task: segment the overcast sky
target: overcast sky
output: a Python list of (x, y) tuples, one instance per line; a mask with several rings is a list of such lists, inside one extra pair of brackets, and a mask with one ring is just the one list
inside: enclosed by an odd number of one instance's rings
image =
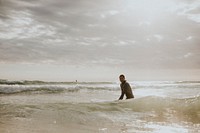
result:
[(73, 80), (90, 81), (112, 81), (117, 79), (119, 74), (123, 73), (127, 75), (130, 80), (192, 80), (200, 78), (200, 0), (0, 0), (0, 78), (13, 80), (28, 79), (67, 81)]

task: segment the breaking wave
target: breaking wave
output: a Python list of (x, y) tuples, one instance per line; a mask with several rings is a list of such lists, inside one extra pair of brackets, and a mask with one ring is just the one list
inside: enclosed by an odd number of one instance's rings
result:
[(88, 90), (116, 90), (119, 88), (117, 87), (112, 87), (96, 86), (96, 87), (84, 85), (80, 86), (76, 85), (64, 86), (66, 85), (1, 85), (0, 88), (0, 94), (27, 94), (31, 93), (32, 94), (36, 93), (38, 94), (43, 93), (41, 94), (50, 93), (54, 93), (71, 92), (79, 92), (77, 91), (85, 89)]
[[(144, 117), (145, 114), (145, 118), (150, 117), (151, 119), (155, 117), (155, 118), (160, 117), (170, 118), (177, 117), (179, 120), (188, 121), (195, 123), (199, 123), (200, 115), (200, 96), (195, 97), (191, 98), (179, 99), (167, 98), (152, 96), (146, 96), (148, 97), (139, 98), (131, 100), (118, 101), (100, 102), (77, 103), (52, 103), (29, 105), (13, 106), (12, 104), (12, 115), (14, 115), (18, 117), (22, 116), (25, 117), (26, 115), (30, 115), (30, 111), (32, 113), (39, 110), (47, 113), (48, 111), (52, 112), (53, 111), (58, 112), (56, 111), (62, 112), (67, 117), (69, 117), (75, 119), (77, 118), (77, 121), (81, 121), (83, 116), (84, 117), (88, 118), (87, 117), (94, 113), (107, 114), (110, 116), (114, 117), (114, 116), (109, 114), (111, 114), (116, 113), (122, 113), (133, 116), (137, 117), (142, 116), (140, 117)], [(4, 106), (5, 107), (1, 107), (5, 109), (7, 105), (0, 104), (0, 106)], [(21, 113), (24, 112), (24, 115)], [(142, 114), (137, 114), (140, 113)], [(9, 115), (11, 114), (6, 114)]]
[(70, 109), (76, 112), (78, 112), (82, 114), (85, 114), (89, 112), (100, 112), (109, 113), (116, 112), (129, 113), (137, 115), (137, 113), (145, 113), (148, 117), (148, 114), (154, 114), (155, 116), (150, 115), (152, 116), (150, 117), (161, 117), (159, 116), (168, 117), (173, 117), (175, 116), (182, 120), (188, 120), (194, 123), (199, 123), (200, 115), (200, 96), (195, 97), (193, 98), (179, 99), (167, 98), (153, 96), (149, 96), (145, 97), (131, 100), (119, 101), (95, 103), (75, 103), (77, 104), (71, 103), (62, 103), (51, 106), (56, 108), (55, 111), (58, 108), (67, 109), (71, 108)]

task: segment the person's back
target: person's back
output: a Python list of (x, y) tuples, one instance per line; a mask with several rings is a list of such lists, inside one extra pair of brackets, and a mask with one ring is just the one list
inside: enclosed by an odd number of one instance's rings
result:
[(120, 75), (119, 78), (121, 82), (120, 86), (121, 88), (121, 95), (119, 99), (120, 100), (122, 100), (124, 96), (124, 93), (126, 95), (126, 99), (130, 99), (135, 97), (134, 96), (132, 92), (131, 86), (129, 84), (125, 79), (125, 76), (124, 75)]

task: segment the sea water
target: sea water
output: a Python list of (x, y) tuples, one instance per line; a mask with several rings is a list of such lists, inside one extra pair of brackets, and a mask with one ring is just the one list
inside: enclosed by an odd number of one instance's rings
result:
[(135, 97), (135, 99), (119, 101), (117, 100), (121, 94), (119, 84), (118, 82), (47, 82), (40, 82), (36, 81), (32, 82), (23, 81), (15, 82), (2, 81), (0, 87), (0, 133), (200, 133), (200, 82), (196, 81), (182, 81), (178, 82), (170, 81), (141, 81), (129, 82), (133, 90)]

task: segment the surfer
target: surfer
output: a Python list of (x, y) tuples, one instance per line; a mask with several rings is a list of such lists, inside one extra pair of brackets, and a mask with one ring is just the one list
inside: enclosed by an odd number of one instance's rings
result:
[(130, 99), (135, 97), (134, 96), (132, 92), (131, 86), (129, 84), (125, 79), (125, 76), (124, 75), (120, 75), (119, 78), (119, 79), (121, 83), (120, 85), (121, 89), (121, 97), (120, 95), (119, 100), (122, 100), (124, 96), (124, 93), (126, 95), (126, 99)]

